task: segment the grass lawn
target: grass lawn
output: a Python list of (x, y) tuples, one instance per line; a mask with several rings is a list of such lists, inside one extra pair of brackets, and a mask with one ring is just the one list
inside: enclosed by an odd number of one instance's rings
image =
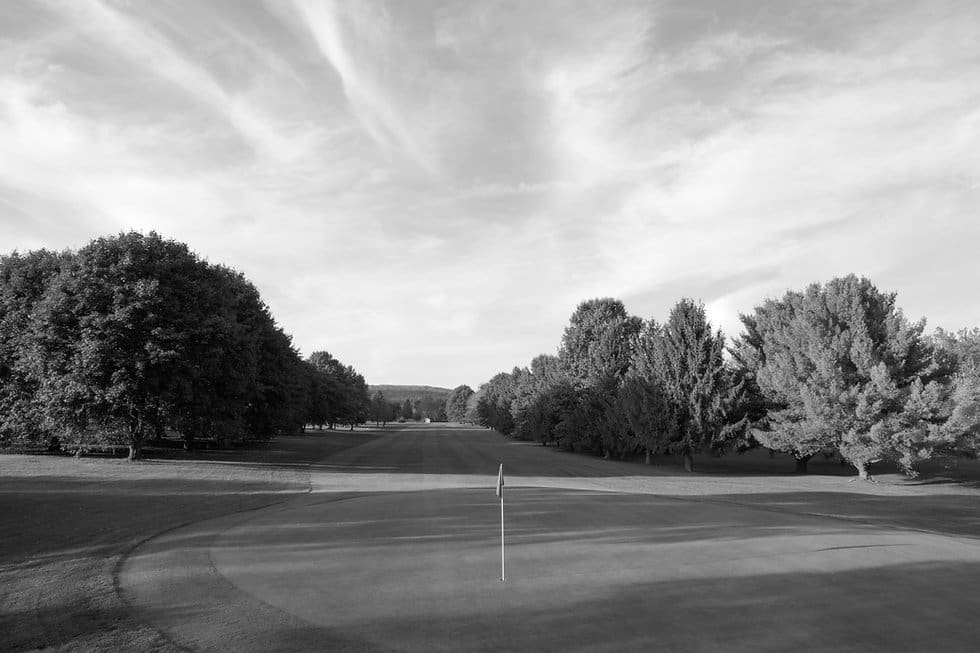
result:
[(371, 436), (357, 433), (331, 433), (329, 440), (314, 435), (279, 438), (263, 449), (232, 452), (196, 452), (181, 459), (149, 460), (133, 464), (121, 459), (86, 457), (0, 455), (0, 650), (178, 650), (157, 633), (132, 616), (114, 588), (116, 567), (125, 553), (149, 537), (181, 525), (273, 504), (310, 490), (308, 466), (330, 451), (360, 443)]
[[(972, 650), (980, 632), (966, 624), (980, 607), (971, 589), (980, 579), (979, 521), (976, 461), (931, 465), (919, 479), (909, 480), (886, 468), (875, 470), (879, 484), (852, 481), (853, 471), (832, 461), (815, 460), (808, 476), (795, 475), (791, 458), (760, 453), (697, 460), (698, 474), (684, 474), (677, 459), (657, 458), (652, 465), (611, 461), (513, 441), (486, 430), (416, 425), (383, 431), (344, 431), (279, 438), (265, 447), (231, 452), (177, 453), (135, 464), (120, 459), (0, 455), (0, 650), (156, 650), (216, 649), (471, 650), (774, 650)], [(507, 473), (509, 583), (499, 583), (499, 513), (492, 489), (500, 460)]]

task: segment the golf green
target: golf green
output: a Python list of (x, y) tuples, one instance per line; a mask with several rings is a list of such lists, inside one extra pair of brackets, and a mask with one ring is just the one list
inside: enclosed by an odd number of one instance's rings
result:
[[(974, 539), (797, 511), (790, 505), (749, 505), (765, 479), (751, 479), (752, 493), (736, 479), (727, 495), (671, 492), (698, 480), (512, 442), (488, 431), (432, 428), (396, 432), (321, 460), (313, 493), (280, 506), (192, 525), (152, 540), (129, 556), (119, 579), (125, 597), (142, 616), (180, 644), (194, 649), (279, 650), (502, 651), (594, 651), (975, 650), (980, 636), (974, 617), (980, 607), (980, 548)], [(501, 581), (500, 504), (494, 493), (498, 459), (505, 468), (506, 581)]]

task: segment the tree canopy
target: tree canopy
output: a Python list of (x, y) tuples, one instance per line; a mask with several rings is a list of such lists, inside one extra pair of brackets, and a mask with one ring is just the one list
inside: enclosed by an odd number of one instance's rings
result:
[(953, 409), (951, 394), (953, 369), (936, 358), (933, 346), (922, 335), (925, 321), (909, 322), (895, 304), (895, 294), (880, 292), (869, 280), (852, 275), (813, 285), (801, 292), (789, 292), (781, 299), (767, 301), (742, 319), (747, 333), (736, 343), (736, 357), (754, 376), (768, 404), (767, 416), (754, 431), (755, 437), (766, 446), (791, 453), (803, 460), (819, 452), (839, 452), (866, 477), (868, 464), (879, 459), (895, 460), (911, 473), (915, 463), (953, 445), (954, 438), (944, 426)]
[(132, 232), (96, 239), (76, 252), (14, 254), (0, 258), (0, 442), (38, 443), (54, 436), (81, 445), (104, 443), (128, 445), (131, 458), (139, 458), (145, 439), (178, 432), (189, 446), (198, 438), (212, 438), (224, 443), (297, 431), (305, 424), (333, 418), (352, 423), (366, 418), (366, 383), (352, 368), (336, 363), (327, 375), (301, 360), (289, 337), (276, 323), (254, 286), (239, 273), (202, 260), (183, 244), (156, 235)]
[(445, 412), (448, 420), (455, 422), (463, 422), (466, 418), (466, 413), (467, 403), (474, 392), (470, 386), (463, 384), (453, 389), (446, 402), (445, 407)]
[(931, 457), (977, 453), (980, 432), (980, 330), (938, 331), (930, 338), (923, 336), (924, 321), (910, 323), (896, 306), (896, 294), (880, 292), (869, 280), (851, 275), (768, 300), (741, 319), (745, 330), (734, 342), (726, 359), (726, 338), (708, 322), (704, 305), (692, 299), (681, 299), (663, 322), (630, 316), (621, 301), (607, 297), (580, 302), (563, 333), (557, 356), (542, 353), (527, 366), (496, 374), (469, 398), (470, 419), (512, 436), (606, 456), (669, 453), (682, 455), (689, 470), (696, 452), (722, 453), (761, 445), (794, 455), (798, 471), (806, 471), (806, 460), (818, 453), (843, 456), (865, 477), (869, 463), (891, 459), (912, 475), (916, 464)]

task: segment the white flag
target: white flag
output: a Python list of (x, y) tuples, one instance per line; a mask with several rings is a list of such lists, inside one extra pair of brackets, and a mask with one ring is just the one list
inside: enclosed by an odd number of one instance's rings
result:
[(499, 469), (497, 482), (496, 489), (496, 496), (502, 498), (503, 487), (504, 485), (503, 466), (501, 462)]

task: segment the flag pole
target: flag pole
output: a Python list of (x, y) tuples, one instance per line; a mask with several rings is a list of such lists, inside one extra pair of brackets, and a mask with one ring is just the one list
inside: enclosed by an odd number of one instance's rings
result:
[(501, 574), (500, 581), (503, 582), (506, 580), (505, 571), (505, 559), (504, 546), (505, 542), (504, 535), (504, 510), (503, 487), (504, 485), (503, 466), (501, 462), (499, 469), (496, 490), (496, 494), (500, 499), (501, 534)]
[(501, 513), (501, 580), (502, 582), (506, 580), (505, 573), (504, 538), (504, 506), (503, 497), (501, 493), (500, 503)]

